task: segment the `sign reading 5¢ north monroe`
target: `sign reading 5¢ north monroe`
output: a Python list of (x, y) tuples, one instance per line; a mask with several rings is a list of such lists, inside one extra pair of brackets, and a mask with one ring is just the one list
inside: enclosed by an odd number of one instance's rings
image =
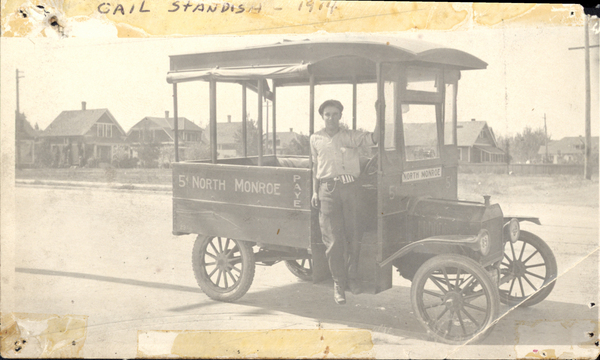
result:
[(252, 167), (251, 170), (232, 167), (215, 166), (209, 174), (205, 171), (191, 167), (185, 167), (174, 175), (174, 196), (182, 198), (213, 202), (220, 202), (234, 204), (303, 210), (309, 210), (311, 190), (309, 185), (310, 175), (309, 171), (304, 169), (270, 168)]
[(408, 182), (429, 179), (434, 178), (438, 178), (442, 176), (442, 167), (435, 167), (437, 168), (422, 169), (403, 172), (402, 178), (402, 182)]

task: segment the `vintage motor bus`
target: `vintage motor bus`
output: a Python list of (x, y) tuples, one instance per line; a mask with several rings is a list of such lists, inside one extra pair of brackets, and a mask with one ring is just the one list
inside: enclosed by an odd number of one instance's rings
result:
[[(283, 42), (268, 46), (171, 56), (167, 81), (173, 86), (175, 129), (177, 134), (178, 117), (177, 86), (181, 82), (206, 81), (210, 85), (210, 159), (173, 163), (173, 234), (198, 234), (192, 256), (194, 273), (200, 287), (212, 300), (235, 301), (247, 292), (253, 280), (256, 263), (271, 265), (284, 260), (296, 277), (317, 282), (327, 279), (329, 272), (318, 222), (318, 209), (311, 208), (312, 183), (311, 156), (285, 156), (277, 152), (276, 135), (267, 148), (263, 136), (263, 98), (272, 100), (272, 134), (276, 134), (277, 89), (293, 86), (309, 93), (308, 118), (293, 121), (309, 121), (310, 135), (315, 130), (315, 87), (328, 84), (352, 87), (353, 100), (345, 113), (352, 113), (352, 127), (356, 128), (358, 84), (374, 84), (380, 140), (376, 147), (367, 150), (361, 162), (363, 172), (359, 178), (361, 217), (365, 231), (360, 247), (359, 279), (363, 292), (376, 294), (392, 287), (393, 268), (411, 282), (411, 300), (414, 313), (431, 336), (446, 343), (462, 343), (475, 337), (482, 338), (490, 331), (499, 311), (499, 303), (526, 306), (536, 304), (548, 296), (556, 282), (557, 266), (552, 251), (544, 241), (530, 232), (520, 230), (521, 221), (539, 222), (538, 218), (508, 216), (485, 195), (482, 202), (458, 201), (457, 196), (457, 87), (462, 71), (486, 69), (487, 63), (463, 51), (412, 40), (400, 40), (394, 44), (369, 42), (319, 41)], [(218, 156), (217, 87), (221, 82), (239, 84), (242, 109), (242, 155), (225, 159)], [(248, 156), (246, 93), (249, 89), (257, 94), (258, 150), (255, 156)]]

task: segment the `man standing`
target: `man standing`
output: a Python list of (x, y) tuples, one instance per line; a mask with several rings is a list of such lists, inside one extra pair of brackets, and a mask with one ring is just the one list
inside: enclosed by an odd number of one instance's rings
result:
[[(347, 285), (354, 294), (360, 291), (356, 280), (360, 242), (362, 235), (360, 221), (357, 217), (357, 200), (358, 190), (356, 180), (360, 174), (359, 153), (358, 148), (364, 146), (373, 146), (379, 141), (378, 125), (373, 133), (340, 128), (339, 123), (342, 116), (343, 106), (338, 100), (327, 100), (319, 108), (319, 113), (325, 122), (325, 128), (313, 134), (310, 139), (311, 152), (313, 161), (313, 195), (311, 201), (312, 206), (316, 208), (320, 206), (319, 219), (323, 242), (326, 247), (326, 255), (334, 282), (334, 299), (337, 304), (345, 304), (345, 289)], [(345, 251), (348, 247), (348, 265), (345, 260)]]

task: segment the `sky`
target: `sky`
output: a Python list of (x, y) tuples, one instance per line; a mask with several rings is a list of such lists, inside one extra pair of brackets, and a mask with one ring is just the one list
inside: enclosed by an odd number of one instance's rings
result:
[[(334, 35), (320, 34), (305, 35), (187, 37), (175, 38), (120, 39), (113, 36), (101, 38), (0, 38), (1, 51), (0, 104), (2, 121), (13, 121), (16, 104), (15, 69), (22, 71), (19, 88), (21, 110), (32, 124), (44, 129), (64, 110), (80, 110), (82, 101), (86, 101), (88, 109), (107, 108), (126, 131), (146, 116), (163, 117), (166, 110), (173, 114), (172, 86), (166, 82), (170, 55), (275, 43), (284, 40), (331, 39)], [(584, 135), (585, 104), (584, 51), (568, 49), (584, 45), (583, 27), (554, 27), (539, 27), (437, 32), (431, 31), (392, 33), (335, 35), (346, 40), (391, 41), (400, 38), (414, 38), (455, 48), (468, 52), (488, 63), (487, 70), (463, 71), (458, 90), (458, 121), (474, 120), (486, 120), (497, 136), (515, 134), (527, 126), (534, 128), (542, 127), (546, 116), (549, 135), (554, 139), (570, 136)], [(289, 87), (277, 89), (277, 130), (308, 133), (308, 87)], [(208, 83), (192, 82), (178, 85), (179, 115), (205, 127), (209, 119)], [(232, 115), (233, 121), (241, 121), (241, 85), (218, 84), (218, 122), (227, 121), (227, 115)], [(372, 130), (375, 119), (375, 85), (366, 84), (358, 87), (358, 127)], [(316, 87), (315, 108), (326, 99), (338, 99), (347, 106), (342, 121), (351, 122), (352, 85)], [(590, 51), (592, 90), (592, 136), (599, 135), (598, 94), (598, 47)], [(257, 108), (256, 94), (248, 91), (248, 108), (251, 118), (256, 118)], [(598, 44), (598, 35), (592, 33), (590, 44)], [(323, 124), (316, 113), (316, 129)]]

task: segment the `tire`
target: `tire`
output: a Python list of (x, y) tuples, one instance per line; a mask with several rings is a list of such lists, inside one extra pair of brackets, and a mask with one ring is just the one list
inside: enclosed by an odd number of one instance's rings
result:
[(196, 240), (193, 249), (192, 262), (194, 274), (198, 284), (206, 295), (215, 300), (229, 302), (239, 299), (248, 291), (253, 281), (255, 270), (254, 254), (252, 248), (247, 242), (221, 237), (207, 237), (199, 235)]
[(491, 331), (499, 310), (499, 298), (496, 285), (482, 266), (470, 258), (460, 255), (449, 254), (436, 256), (427, 261), (419, 268), (414, 277), (411, 288), (411, 299), (413, 312), (429, 334), (438, 341), (450, 344), (462, 344), (470, 340), (483, 340)]
[(312, 267), (312, 258), (307, 259), (287, 260), (286, 259), (285, 263), (290, 272), (300, 279), (304, 281), (313, 281), (312, 272), (313, 274)]
[(502, 283), (499, 288), (500, 301), (511, 306), (517, 305), (524, 306), (532, 306), (544, 300), (551, 292), (556, 283), (557, 273), (557, 266), (555, 257), (551, 249), (541, 238), (527, 231), (520, 231), (520, 236), (516, 243), (507, 242), (503, 259), (500, 266), (501, 278), (509, 277), (513, 279), (506, 283)]

